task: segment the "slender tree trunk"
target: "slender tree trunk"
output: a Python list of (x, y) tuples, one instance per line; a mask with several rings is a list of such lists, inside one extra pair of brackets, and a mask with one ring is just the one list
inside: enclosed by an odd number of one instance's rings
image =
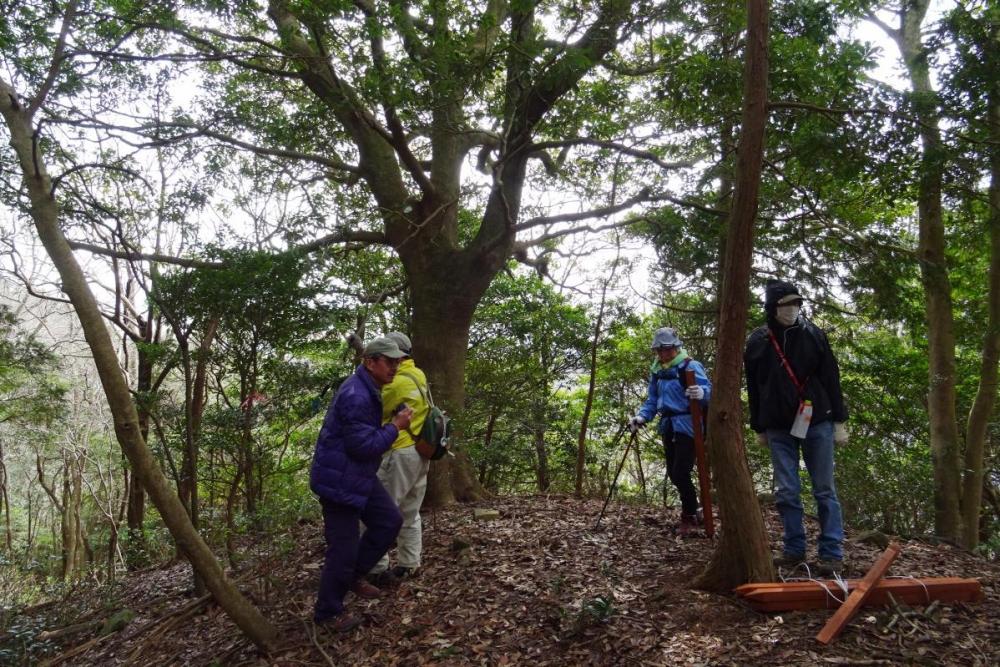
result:
[(62, 570), (61, 576), (64, 583), (76, 577), (76, 566), (77, 560), (76, 553), (79, 546), (77, 542), (78, 532), (74, 522), (75, 514), (72, 504), (72, 496), (70, 479), (71, 475), (71, 465), (67, 457), (63, 462), (62, 502), (59, 508), (61, 517)]
[[(128, 491), (127, 527), (129, 542), (127, 562), (130, 568), (138, 567), (145, 559), (139, 556), (146, 553), (146, 539), (144, 527), (145, 517), (145, 492), (136, 475), (126, 475)], [(140, 345), (137, 354), (137, 372), (136, 391), (141, 395), (150, 392), (152, 388), (153, 362), (148, 353)], [(148, 404), (144, 400), (137, 408), (140, 433), (144, 442), (148, 442), (150, 417)], [(144, 333), (146, 342), (152, 342), (152, 322), (147, 320)]]
[[(125, 468), (125, 478), (128, 491), (128, 499), (126, 515), (126, 521), (129, 537), (129, 553), (143, 553), (145, 544), (144, 522), (145, 516), (145, 493), (137, 475), (132, 472), (126, 457), (124, 462)], [(128, 560), (130, 568), (137, 567), (141, 559), (130, 556)]]
[(486, 430), (483, 439), (482, 450), (485, 454), (482, 458), (479, 466), (477, 479), (480, 485), (488, 489), (490, 488), (486, 483), (489, 470), (490, 470), (489, 461), (490, 458), (488, 453), (491, 449), (497, 420), (496, 410), (492, 410), (489, 415), (487, 422)]
[(774, 576), (764, 521), (756, 496), (743, 445), (743, 422), (741, 400), (742, 351), (749, 306), (749, 284), (767, 112), (768, 46), (768, 12), (766, 0), (747, 0), (747, 33), (744, 78), (744, 102), (736, 184), (726, 243), (725, 273), (722, 284), (716, 365), (711, 409), (709, 413), (708, 447), (715, 470), (722, 525), (721, 537), (706, 569), (695, 581), (695, 587), (711, 590), (728, 590), (747, 581), (770, 581)]
[(533, 435), (533, 439), (536, 456), (536, 479), (538, 490), (543, 493), (547, 492), (550, 485), (550, 481), (548, 461), (545, 439), (545, 435), (546, 431), (543, 424), (542, 426), (537, 425), (532, 429)]
[(82, 493), (83, 457), (73, 454), (68, 462), (71, 483), (70, 487), (71, 501), (69, 505), (64, 499), (64, 506), (68, 505), (72, 516), (71, 523), (75, 533), (74, 538), (75, 549), (72, 554), (74, 576), (81, 576), (87, 562), (93, 560), (93, 554), (85, 533), (81, 514), (82, 504)]
[(947, 268), (942, 202), (942, 182), (946, 155), (939, 129), (938, 99), (930, 79), (927, 51), (922, 41), (921, 28), (930, 0), (908, 0), (903, 11), (900, 30), (892, 35), (899, 46), (911, 83), (915, 114), (919, 121), (922, 148), (918, 198), (919, 241), (918, 248), (928, 330), (929, 380), (928, 405), (932, 459), (934, 472), (935, 532), (942, 537), (957, 539), (961, 528), (960, 501), (960, 465), (961, 445), (957, 422), (956, 399), (955, 342), (951, 289)]
[(40, 239), (60, 275), (63, 290), (69, 298), (79, 318), (109, 404), (117, 438), (126, 456), (177, 543), (183, 549), (219, 604), (247, 636), (264, 651), (273, 644), (277, 635), (276, 630), (228, 579), (209, 548), (194, 529), (183, 507), (155, 461), (140, 432), (137, 411), (127, 384), (119, 369), (119, 362), (114, 346), (86, 277), (75, 258), (59, 225), (59, 213), (51, 179), (46, 171), (40, 148), (36, 142), (32, 119), (35, 109), (25, 103), (6, 81), (0, 79), (0, 111), (10, 131), (12, 147), (18, 159), (25, 189), (30, 200), (30, 212)]
[(989, 94), (989, 116), (990, 136), (993, 143), (990, 160), (991, 179), (989, 189), (989, 216), (987, 223), (989, 231), (990, 247), (987, 329), (983, 339), (979, 386), (967, 420), (962, 503), (962, 542), (966, 549), (973, 550), (979, 545), (979, 526), (984, 476), (984, 458), (988, 423), (995, 406), (998, 383), (998, 363), (1000, 359), (1000, 147), (1000, 90), (994, 89)]
[(198, 348), (192, 394), (191, 421), (190, 436), (184, 462), (184, 475), (190, 481), (189, 506), (192, 523), (197, 530), (199, 526), (198, 466), (201, 430), (207, 395), (208, 362), (211, 349), (219, 323), (219, 319), (213, 319), (207, 325)]
[(588, 385), (588, 391), (582, 416), (580, 430), (578, 435), (575, 486), (575, 494), (577, 498), (581, 498), (583, 494), (583, 481), (586, 452), (586, 443), (590, 417), (596, 388), (596, 382), (598, 351), (603, 324), (603, 318), (605, 309), (608, 280), (602, 284), (601, 297), (590, 350), (590, 375)]
[(2, 490), (2, 495), (0, 495), (0, 511), (5, 511), (5, 544), (7, 552), (11, 554), (13, 547), (11, 521), (11, 514), (8, 487), (8, 476), (2, 439), (0, 439), (0, 490)]
[(30, 485), (26, 497), (27, 531), (26, 531), (25, 554), (26, 556), (30, 555), (33, 549), (35, 533), (37, 529), (37, 522), (35, 519), (33, 496)]

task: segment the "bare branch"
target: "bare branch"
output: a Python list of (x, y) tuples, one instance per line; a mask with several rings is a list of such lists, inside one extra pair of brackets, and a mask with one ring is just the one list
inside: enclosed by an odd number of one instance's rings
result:
[(667, 195), (650, 195), (647, 187), (638, 194), (619, 204), (591, 210), (553, 216), (542, 216), (530, 219), (518, 225), (516, 229), (520, 231), (535, 227), (564, 222), (573, 222), (593, 218), (606, 217), (624, 211), (642, 202), (668, 202), (682, 207), (695, 209), (716, 216), (722, 216), (726, 214), (724, 210), (712, 208), (696, 202), (681, 199)]
[(189, 258), (180, 258), (159, 253), (146, 253), (138, 251), (121, 250), (108, 248), (78, 241), (66, 240), (72, 250), (81, 250), (90, 252), (94, 254), (132, 261), (148, 261), (192, 268), (210, 269), (217, 268), (224, 268), (225, 264), (221, 262), (214, 262)]
[(666, 162), (650, 151), (637, 149), (615, 142), (588, 138), (575, 138), (566, 140), (534, 143), (531, 147), (532, 150), (544, 150), (550, 148), (559, 148), (580, 145), (588, 145), (613, 150), (628, 155), (650, 161), (664, 169), (692, 168), (702, 157), (673, 162)]
[(256, 154), (293, 159), (311, 162), (332, 169), (346, 172), (357, 175), (360, 171), (357, 166), (348, 164), (340, 160), (316, 154), (278, 148), (269, 148), (250, 143), (199, 124), (178, 122), (174, 122), (161, 124), (162, 127), (175, 127), (196, 130), (199, 135), (209, 137), (230, 145), (250, 151)]
[(71, 0), (67, 5), (60, 32), (46, 78), (39, 90), (29, 104), (26, 113), (28, 118), (32, 117), (45, 101), (56, 79), (65, 56), (66, 46), (66, 41), (77, 11), (77, 0)]
[[(82, 242), (69, 240), (68, 245), (75, 250), (82, 250), (105, 256), (132, 261), (148, 261), (190, 268), (209, 269), (225, 268), (225, 262), (201, 260), (193, 258), (181, 258), (159, 253), (146, 253), (138, 251), (113, 249)], [(338, 231), (302, 245), (293, 247), (275, 254), (289, 254), (296, 253), (307, 254), (333, 244), (340, 243), (388, 244), (385, 234), (378, 232), (356, 231)]]

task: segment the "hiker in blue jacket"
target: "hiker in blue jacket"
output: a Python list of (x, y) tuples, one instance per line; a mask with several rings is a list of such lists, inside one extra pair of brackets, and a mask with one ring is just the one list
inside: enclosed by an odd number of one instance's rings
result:
[[(651, 365), (647, 399), (627, 425), (633, 434), (656, 414), (660, 415), (659, 432), (663, 440), (668, 477), (676, 488), (681, 500), (682, 510), (678, 533), (685, 536), (700, 523), (698, 512), (698, 497), (691, 476), (695, 461), (694, 436), (690, 407), (690, 400), (699, 400), (703, 409), (707, 409), (711, 393), (711, 384), (702, 365), (688, 356), (674, 328), (664, 327), (656, 330), (651, 347), (658, 357)], [(685, 370), (694, 370), (695, 384), (687, 386), (685, 376)]]
[[(396, 504), (376, 477), (383, 453), (389, 450), (399, 433), (409, 427), (413, 412), (412, 408), (404, 408), (383, 426), (381, 388), (392, 380), (404, 354), (392, 339), (377, 338), (364, 347), (362, 363), (338, 390), (326, 414), (316, 445), (310, 477), (310, 487), (319, 497), (323, 510), (326, 550), (314, 614), (314, 622), (337, 632), (347, 631), (361, 623), (360, 617), (344, 612), (344, 597), (349, 590), (365, 598), (380, 597), (381, 591), (362, 578), (392, 546), (402, 524), (402, 517)], [(367, 528), (360, 537), (360, 522)]]

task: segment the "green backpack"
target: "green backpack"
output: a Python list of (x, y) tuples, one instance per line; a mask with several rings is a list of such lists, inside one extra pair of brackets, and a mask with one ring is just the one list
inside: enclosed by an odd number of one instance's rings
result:
[(414, 439), (416, 451), (424, 458), (431, 460), (438, 460), (446, 454), (451, 454), (448, 448), (450, 418), (441, 410), (435, 406), (428, 386), (426, 393), (415, 375), (405, 372), (400, 373), (411, 379), (416, 386), (422, 397), (429, 407), (427, 415), (418, 434), (413, 433), (410, 429), (406, 429), (407, 433)]

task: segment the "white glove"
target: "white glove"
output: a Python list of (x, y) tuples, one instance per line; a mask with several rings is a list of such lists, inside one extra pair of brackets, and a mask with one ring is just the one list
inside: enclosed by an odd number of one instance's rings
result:
[(627, 428), (629, 432), (633, 434), (637, 433), (640, 428), (647, 422), (641, 415), (637, 415), (632, 417), (627, 424)]
[(769, 447), (769, 441), (766, 432), (760, 432), (756, 434), (756, 438), (759, 445), (763, 447)]
[(839, 446), (847, 444), (849, 437), (847, 426), (845, 422), (834, 423), (834, 443)]
[(685, 390), (685, 395), (690, 399), (700, 401), (704, 398), (705, 392), (703, 387), (696, 384), (688, 386)]

